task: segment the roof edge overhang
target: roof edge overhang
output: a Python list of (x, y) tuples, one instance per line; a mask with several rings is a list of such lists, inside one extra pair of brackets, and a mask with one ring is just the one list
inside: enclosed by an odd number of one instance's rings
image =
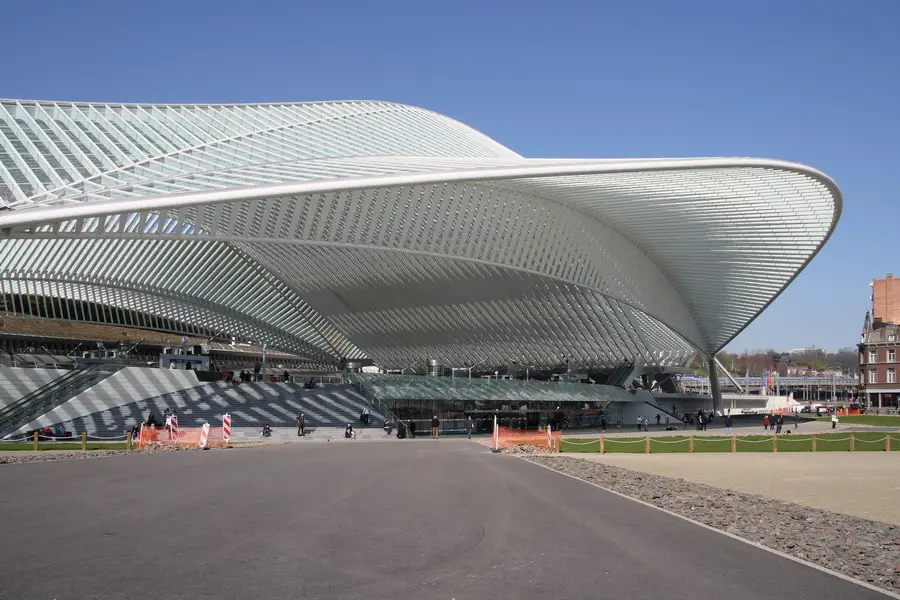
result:
[(0, 215), (0, 230), (47, 224), (59, 221), (108, 215), (238, 201), (258, 200), (275, 197), (352, 191), (390, 187), (452, 183), (499, 181), (513, 179), (660, 171), (735, 168), (751, 168), (783, 170), (810, 177), (822, 183), (830, 192), (834, 201), (834, 212), (826, 234), (815, 249), (800, 267), (769, 300), (728, 339), (717, 348), (699, 349), (707, 355), (714, 355), (734, 339), (784, 292), (821, 250), (833, 234), (841, 214), (843, 200), (837, 183), (825, 173), (804, 164), (774, 159), (752, 158), (685, 158), (663, 159), (523, 159), (518, 166), (485, 166), (454, 170), (443, 170), (273, 184), (180, 194), (173, 194), (54, 207), (39, 207), (7, 211)]

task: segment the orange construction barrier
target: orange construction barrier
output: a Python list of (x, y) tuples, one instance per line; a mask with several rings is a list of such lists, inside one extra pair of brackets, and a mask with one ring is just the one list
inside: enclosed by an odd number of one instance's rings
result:
[[(141, 449), (157, 445), (161, 446), (175, 444), (182, 446), (200, 447), (201, 433), (202, 428), (179, 428), (176, 435), (172, 436), (166, 428), (159, 428), (142, 425), (137, 441), (136, 446)], [(228, 443), (223, 440), (223, 427), (211, 428), (209, 432), (206, 447), (225, 447)]]
[(556, 452), (560, 451), (561, 441), (561, 432), (556, 432), (548, 430), (525, 430), (513, 429), (506, 427), (497, 427), (493, 437), (495, 449), (499, 449), (508, 448), (513, 446), (528, 445), (544, 447)]
[(839, 415), (844, 416), (860, 415), (861, 413), (859, 409), (849, 409), (843, 408), (845, 409), (838, 409), (835, 413)]

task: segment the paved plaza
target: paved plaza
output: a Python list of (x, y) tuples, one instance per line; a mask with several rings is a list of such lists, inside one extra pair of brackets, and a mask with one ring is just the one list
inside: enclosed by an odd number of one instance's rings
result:
[[(177, 599), (220, 598), (487, 598), (527, 600), (552, 597), (697, 599), (717, 596), (727, 589), (730, 600), (797, 597), (842, 600), (884, 597), (879, 593), (522, 460), (489, 452), (480, 444), (458, 439), (407, 443), (284, 445), (219, 451), (111, 457), (103, 459), (1, 466), (0, 477), (5, 492), (1, 500), (0, 589), (8, 598), (131, 598), (149, 595)], [(770, 580), (790, 582), (790, 590), (759, 585), (761, 572)]]

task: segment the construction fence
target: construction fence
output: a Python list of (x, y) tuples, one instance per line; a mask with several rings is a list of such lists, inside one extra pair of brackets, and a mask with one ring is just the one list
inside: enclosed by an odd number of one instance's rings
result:
[(560, 452), (619, 453), (688, 453), (719, 452), (821, 452), (844, 451), (900, 451), (900, 432), (889, 433), (881, 432), (852, 432), (850, 433), (802, 435), (704, 436), (645, 436), (637, 437), (603, 436), (595, 438), (567, 438), (560, 440)]

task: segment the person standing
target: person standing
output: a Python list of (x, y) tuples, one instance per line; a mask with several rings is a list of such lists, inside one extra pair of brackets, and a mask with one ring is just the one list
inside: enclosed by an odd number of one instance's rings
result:
[(471, 440), (474, 426), (474, 422), (471, 415), (469, 415), (466, 422), (466, 426), (467, 436), (469, 440)]
[(764, 430), (768, 430), (770, 422), (769, 421), (769, 416), (767, 415), (765, 415), (763, 420)]
[(643, 428), (644, 432), (648, 432), (649, 430), (649, 419), (646, 415), (643, 418)]
[(415, 428), (416, 430), (415, 422), (411, 419), (409, 419), (408, 422), (408, 427), (407, 427), (409, 435), (410, 435), (410, 439), (415, 439)]
[(776, 420), (776, 435), (777, 435), (781, 434), (783, 423), (783, 419), (781, 415), (778, 415), (777, 419)]
[(297, 435), (300, 436), (305, 436), (305, 414), (301, 412), (297, 418), (297, 424), (298, 428)]
[(661, 422), (661, 417), (659, 413), (657, 413), (655, 418), (657, 423), (657, 426), (659, 426)]
[(601, 415), (601, 430), (605, 432), (607, 424), (607, 420), (605, 415)]
[(642, 427), (643, 419), (641, 416), (638, 416), (637, 419), (637, 431), (640, 432)]
[(733, 430), (732, 428), (733, 424), (733, 420), (731, 416), (730, 411), (726, 416), (724, 421), (725, 425), (726, 435), (733, 435)]
[(832, 413), (831, 419), (832, 429), (835, 429), (838, 422), (838, 418), (836, 413)]
[(436, 415), (432, 418), (432, 436), (435, 440), (439, 438), (439, 430), (440, 422)]

